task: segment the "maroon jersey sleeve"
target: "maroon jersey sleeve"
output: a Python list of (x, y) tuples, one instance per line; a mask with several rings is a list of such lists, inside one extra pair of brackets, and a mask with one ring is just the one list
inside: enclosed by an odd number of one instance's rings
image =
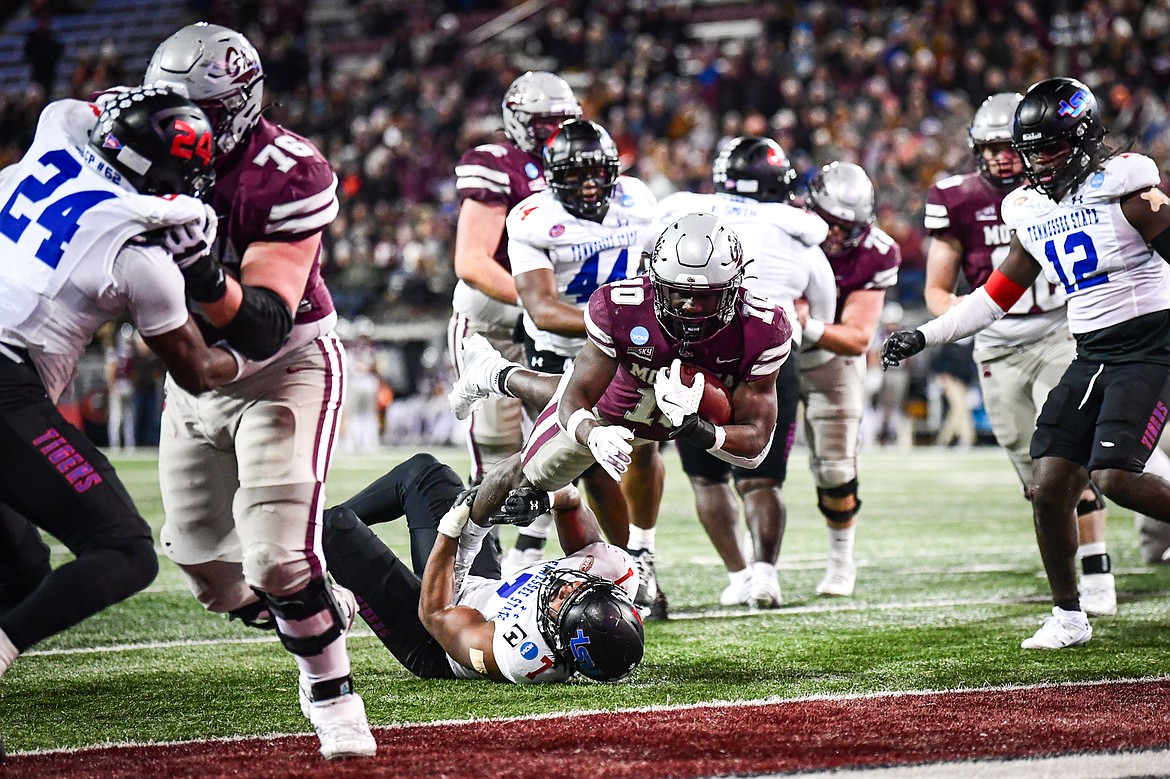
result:
[(463, 154), (455, 168), (457, 189), (461, 201), (469, 199), (492, 205), (502, 206), (509, 210), (530, 194), (545, 188), (543, 173), (539, 159), (522, 151), (510, 144), (499, 143), (477, 146)]
[(1003, 222), (1000, 211), (1004, 193), (977, 173), (971, 173), (942, 180), (931, 189), (926, 208), (925, 225), (932, 236), (954, 238), (962, 247), (962, 272), (972, 290), (984, 283), (997, 263), (993, 253), (1010, 245), (1010, 231)]
[(838, 291), (836, 321), (840, 321), (840, 316), (850, 294), (859, 290), (885, 290), (897, 283), (901, 257), (899, 246), (890, 236), (876, 226), (872, 226), (859, 244), (838, 256), (829, 258), (834, 274)]
[(228, 237), (239, 256), (252, 243), (263, 241), (294, 242), (323, 231), (334, 219), (339, 207), (336, 195), (337, 180), (332, 167), (310, 141), (262, 118), (251, 134), (244, 149), (230, 156), (223, 165), (217, 165), (217, 181), (210, 201), (221, 217), (221, 231), (226, 224)]

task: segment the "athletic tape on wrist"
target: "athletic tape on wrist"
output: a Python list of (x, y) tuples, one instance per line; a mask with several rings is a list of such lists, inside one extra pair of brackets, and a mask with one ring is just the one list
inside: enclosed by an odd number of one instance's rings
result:
[(582, 422), (588, 419), (596, 421), (596, 418), (590, 409), (581, 408), (571, 414), (566, 429), (566, 431), (574, 441), (579, 442), (576, 432)]

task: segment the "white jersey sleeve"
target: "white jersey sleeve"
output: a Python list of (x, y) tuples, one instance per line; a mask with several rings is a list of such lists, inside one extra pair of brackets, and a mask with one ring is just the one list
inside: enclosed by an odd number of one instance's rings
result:
[(172, 331), (182, 326), (189, 316), (185, 303), (185, 285), (181, 273), (165, 250), (155, 247), (127, 245), (119, 253), (114, 263), (113, 272), (116, 288), (124, 292), (127, 310), (142, 336), (153, 337)]
[(508, 235), (508, 254), (514, 276), (537, 269), (555, 269), (549, 251), (551, 246), (550, 233), (558, 223), (557, 216), (564, 214), (549, 191), (533, 194), (519, 203), (510, 211), (506, 221), (506, 231)]

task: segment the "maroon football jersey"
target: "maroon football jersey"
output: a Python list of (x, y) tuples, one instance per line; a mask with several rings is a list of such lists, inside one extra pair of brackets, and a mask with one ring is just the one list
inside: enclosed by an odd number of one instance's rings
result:
[(976, 171), (943, 179), (930, 188), (926, 209), (925, 226), (931, 236), (948, 237), (957, 240), (963, 247), (962, 272), (971, 290), (982, 285), (1006, 254), (1012, 236), (1001, 216), (1001, 205), (1005, 192), (989, 182)]
[(737, 292), (735, 316), (727, 326), (700, 342), (688, 344), (686, 349), (662, 328), (655, 313), (651, 281), (646, 275), (600, 286), (590, 297), (586, 314), (589, 341), (620, 363), (616, 375), (597, 405), (598, 413), (607, 421), (625, 426), (642, 439), (667, 440), (670, 433), (670, 424), (657, 408), (653, 386), (657, 370), (668, 366), (675, 359), (710, 370), (732, 391), (741, 383), (758, 380), (778, 370), (789, 354), (792, 334), (791, 326), (783, 310), (741, 288)]
[[(217, 181), (207, 200), (219, 216), (218, 259), (238, 278), (241, 257), (249, 245), (258, 242), (294, 242), (323, 231), (334, 219), (339, 207), (336, 195), (337, 180), (332, 167), (310, 141), (262, 117), (245, 142), (230, 154), (215, 161)], [(321, 277), (319, 251), (308, 277), (302, 300), (295, 314), (295, 324), (303, 324), (318, 321), (334, 311), (332, 299)]]
[[(540, 157), (523, 151), (510, 142), (502, 142), (477, 146), (463, 154), (456, 166), (456, 185), (461, 201), (470, 199), (489, 205), (503, 206), (509, 211), (518, 203), (533, 193), (547, 188)], [(496, 261), (505, 268), (511, 270), (507, 254), (508, 237), (505, 229), (494, 253)]]
[(884, 290), (894, 285), (897, 281), (901, 257), (899, 246), (887, 233), (875, 226), (871, 226), (857, 246), (850, 248), (837, 257), (828, 257), (834, 272), (838, 292), (835, 322), (839, 322), (843, 308), (849, 296), (853, 291), (871, 289)]

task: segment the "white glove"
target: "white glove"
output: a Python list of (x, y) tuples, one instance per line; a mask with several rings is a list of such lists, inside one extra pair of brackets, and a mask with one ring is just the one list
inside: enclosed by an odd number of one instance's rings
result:
[(460, 539), (463, 534), (464, 528), (469, 521), (471, 509), (474, 502), (478, 487), (474, 487), (464, 491), (458, 496), (455, 502), (440, 520), (437, 529), (438, 533), (453, 539)]
[(630, 441), (635, 437), (632, 431), (620, 425), (599, 425), (591, 430), (588, 436), (587, 443), (595, 459), (614, 480), (620, 482), (622, 474), (626, 471), (631, 460), (630, 456), (633, 447)]
[(203, 217), (187, 223), (167, 228), (163, 235), (162, 243), (180, 269), (184, 271), (200, 260), (209, 255), (217, 235), (218, 217), (212, 207), (205, 204)]
[(705, 379), (702, 373), (695, 373), (691, 387), (683, 386), (681, 378), (681, 360), (676, 358), (668, 369), (664, 367), (658, 371), (655, 379), (654, 388), (657, 405), (667, 418), (672, 427), (678, 427), (688, 415), (697, 413), (704, 389)]

